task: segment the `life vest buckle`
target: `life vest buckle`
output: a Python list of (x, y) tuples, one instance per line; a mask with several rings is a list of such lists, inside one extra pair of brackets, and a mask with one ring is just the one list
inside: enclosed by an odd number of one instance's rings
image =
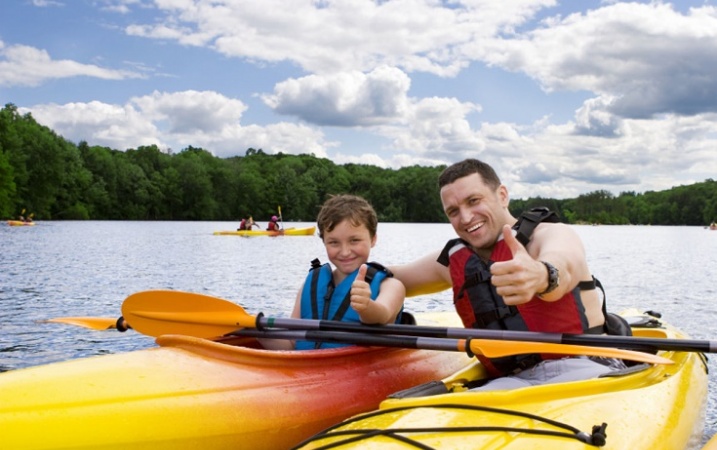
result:
[(493, 310), (475, 314), (476, 320), (473, 325), (473, 328), (487, 328), (492, 323), (517, 314), (519, 310), (514, 306), (507, 306), (500, 306)]

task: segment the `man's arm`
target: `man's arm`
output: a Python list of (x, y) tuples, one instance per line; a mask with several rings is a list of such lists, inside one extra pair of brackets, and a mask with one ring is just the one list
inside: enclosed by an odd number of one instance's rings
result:
[(566, 224), (539, 224), (533, 235), (527, 249), (515, 239), (509, 227), (504, 227), (503, 236), (513, 255), (513, 260), (495, 263), (491, 266), (492, 282), (507, 304), (515, 305), (528, 302), (536, 295), (543, 293), (548, 288), (548, 271), (543, 261), (547, 262), (559, 270), (559, 286), (552, 291), (539, 297), (545, 301), (556, 301), (575, 287), (580, 279), (590, 279), (590, 274), (586, 264), (583, 244), (575, 232)]
[(540, 230), (536, 229), (535, 239), (536, 243), (536, 260), (545, 261), (554, 265), (560, 271), (560, 284), (558, 288), (540, 297), (545, 301), (557, 300), (570, 291), (582, 280), (592, 280), (591, 273), (588, 267), (584, 246), (581, 239), (573, 229), (567, 225), (562, 223), (548, 224)]
[(438, 292), (448, 289), (452, 286), (449, 269), (436, 261), (441, 251), (437, 251), (428, 254), (410, 263), (398, 266), (390, 266), (389, 268), (393, 273), (395, 278), (402, 282), (406, 289), (406, 297), (421, 295)]

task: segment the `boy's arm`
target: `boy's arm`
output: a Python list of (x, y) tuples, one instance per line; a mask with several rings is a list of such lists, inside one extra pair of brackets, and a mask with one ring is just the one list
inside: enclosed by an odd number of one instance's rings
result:
[[(291, 340), (277, 339), (265, 339), (261, 338), (263, 339), (259, 339), (260, 342), (265, 349), (272, 350), (295, 350), (295, 341)], [(303, 283), (302, 286), (299, 290), (296, 297), (294, 307), (292, 311), (291, 318), (301, 318), (301, 296), (303, 289)]]

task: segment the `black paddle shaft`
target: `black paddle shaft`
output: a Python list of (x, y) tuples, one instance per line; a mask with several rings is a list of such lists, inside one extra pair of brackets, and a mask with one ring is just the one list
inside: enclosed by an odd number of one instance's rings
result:
[(322, 320), (314, 320), (283, 318), (269, 318), (259, 314), (256, 320), (256, 329), (271, 327), (308, 330), (360, 332), (366, 334), (385, 334), (419, 336), (435, 338), (467, 339), (469, 338), (580, 345), (634, 350), (653, 353), (659, 350), (717, 353), (717, 341), (682, 339), (674, 339), (603, 335), (587, 335), (518, 331), (474, 329), (466, 328), (390, 324), (386, 325), (367, 325), (358, 323)]
[(260, 338), (302, 340), (328, 342), (351, 344), (367, 346), (395, 347), (400, 348), (451, 351), (464, 351), (457, 340), (410, 336), (392, 335), (382, 335), (367, 333), (334, 331), (316, 330), (304, 330), (256, 329), (244, 328), (230, 333), (232, 335), (246, 336)]

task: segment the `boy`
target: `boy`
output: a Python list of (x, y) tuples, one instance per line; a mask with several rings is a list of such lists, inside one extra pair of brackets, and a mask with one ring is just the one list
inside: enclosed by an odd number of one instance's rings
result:
[[(335, 268), (328, 263), (323, 265), (314, 259), (309, 275), (297, 295), (294, 308), (291, 317), (296, 318), (358, 322), (369, 324), (384, 324), (398, 321), (405, 296), (404, 285), (392, 277), (390, 271), (375, 263), (367, 263), (371, 249), (376, 243), (377, 216), (370, 204), (363, 198), (351, 195), (336, 195), (326, 201), (320, 210), (317, 220), (319, 235), (324, 243), (329, 261)], [(297, 342), (261, 339), (264, 346), (271, 349), (308, 349), (340, 347), (348, 344), (301, 341)]]

